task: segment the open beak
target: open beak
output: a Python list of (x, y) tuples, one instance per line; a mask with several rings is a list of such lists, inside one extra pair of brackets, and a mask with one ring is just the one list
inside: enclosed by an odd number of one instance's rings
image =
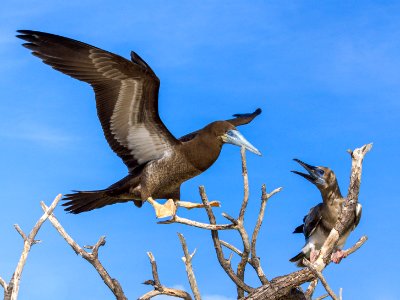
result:
[(298, 163), (303, 167), (304, 167), (308, 174), (296, 171), (290, 171), (292, 172), (303, 177), (312, 183), (316, 185), (319, 184), (324, 184), (325, 182), (323, 175), (324, 173), (325, 172), (317, 167), (308, 164), (298, 159), (293, 159)]
[(261, 156), (261, 152), (250, 143), (244, 137), (238, 130), (233, 129), (228, 131), (222, 136), (222, 138), (225, 143), (229, 143), (240, 147), (244, 147), (251, 152)]

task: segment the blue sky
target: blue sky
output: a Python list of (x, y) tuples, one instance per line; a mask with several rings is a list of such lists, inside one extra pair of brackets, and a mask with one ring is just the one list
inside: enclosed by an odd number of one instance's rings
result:
[[(89, 86), (53, 70), (28, 53), (14, 36), (17, 29), (34, 29), (71, 37), (128, 57), (132, 49), (146, 60), (160, 78), (160, 115), (174, 136), (181, 136), (215, 120), (228, 118), (234, 113), (250, 112), (260, 106), (264, 113), (250, 125), (239, 129), (263, 154), (262, 158), (248, 153), (248, 163), (251, 197), (246, 219), (249, 230), (253, 227), (258, 208), (261, 183), (266, 183), (269, 191), (282, 185), (283, 191), (269, 201), (257, 251), (268, 278), (294, 271), (296, 267), (288, 261), (303, 245), (302, 238), (291, 234), (309, 208), (321, 201), (316, 187), (288, 171), (299, 168), (291, 158), (299, 158), (311, 164), (329, 166), (335, 171), (344, 195), (349, 181), (350, 159), (345, 151), (373, 141), (375, 146), (365, 159), (360, 198), (363, 208), (362, 222), (348, 240), (348, 246), (365, 234), (370, 238), (361, 250), (338, 266), (329, 266), (325, 274), (335, 292), (343, 287), (345, 299), (396, 299), (399, 239), (393, 234), (400, 225), (398, 193), (395, 186), (400, 165), (397, 152), (399, 147), (400, 45), (400, 5), (394, 1), (325, 1), (320, 3), (308, 1), (181, 1), (84, 1), (18, 1), (4, 0), (0, 12), (0, 87), (2, 91), (0, 129), (1, 164), (0, 257), (0, 276), (8, 280), (19, 258), (22, 242), (12, 225), (17, 222), (27, 232), (41, 215), (40, 200), (49, 204), (58, 193), (68, 193), (71, 189), (86, 190), (104, 188), (126, 175), (126, 168), (106, 144), (96, 114), (93, 93)], [(129, 203), (112, 206), (77, 216), (64, 213), (60, 206), (56, 210), (56, 215), (67, 230), (81, 245), (95, 243), (101, 235), (107, 235), (107, 245), (101, 249), (101, 259), (111, 275), (119, 279), (128, 297), (134, 299), (149, 290), (140, 283), (152, 277), (146, 251), (152, 251), (158, 262), (161, 280), (166, 285), (188, 288), (177, 232), (184, 233), (190, 249), (198, 250), (193, 262), (200, 290), (207, 299), (235, 299), (235, 287), (220, 268), (215, 256), (209, 232), (179, 225), (157, 226), (153, 211), (146, 205), (140, 210)], [(22, 278), (20, 299), (113, 299), (111, 294), (91, 266), (75, 254), (49, 224), (45, 224), (37, 237), (44, 241), (32, 249)], [(200, 202), (196, 187), (205, 185), (210, 199), (221, 200), (222, 208), (215, 211), (237, 215), (242, 197), (240, 156), (238, 147), (226, 145), (216, 164), (203, 174), (182, 185), (182, 199)], [(181, 216), (206, 221), (203, 211), (180, 212)], [(224, 232), (222, 237), (240, 246), (237, 234)], [(249, 268), (247, 278), (249, 284), (256, 286), (259, 282)]]

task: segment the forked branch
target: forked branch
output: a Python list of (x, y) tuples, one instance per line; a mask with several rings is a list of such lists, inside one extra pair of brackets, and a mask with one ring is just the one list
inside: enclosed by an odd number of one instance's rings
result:
[(182, 290), (167, 287), (162, 285), (159, 278), (156, 261), (152, 253), (151, 252), (147, 252), (151, 265), (152, 269), (152, 274), (153, 278), (154, 279), (145, 281), (143, 284), (153, 286), (154, 290), (151, 291), (140, 297), (138, 300), (148, 300), (156, 296), (160, 295), (164, 295), (176, 297), (187, 300), (192, 300), (192, 297), (186, 292)]
[(62, 195), (58, 195), (54, 200), (51, 205), (44, 210), (44, 213), (36, 223), (32, 229), (28, 236), (25, 234), (18, 224), (13, 225), (17, 231), (21, 236), (24, 242), (23, 250), (16, 268), (12, 277), (8, 285), (3, 278), (0, 278), (0, 284), (4, 290), (4, 300), (16, 300), (18, 296), (20, 286), (20, 282), (22, 274), (23, 269), (26, 263), (26, 261), (32, 245), (39, 243), (41, 241), (35, 240), (37, 234), (43, 224), (52, 213), (55, 208), (60, 200)]
[[(245, 149), (241, 149), (242, 170), (244, 193), (239, 215), (237, 219), (225, 213), (222, 214), (223, 217), (230, 221), (230, 224), (217, 224), (215, 216), (203, 186), (200, 186), (199, 191), (201, 199), (209, 220), (209, 224), (182, 218), (175, 214), (170, 220), (159, 222), (161, 224), (168, 224), (177, 223), (197, 227), (203, 229), (211, 230), (211, 235), (218, 260), (221, 266), (237, 287), (238, 298), (243, 297), (245, 292), (250, 292), (255, 289), (245, 283), (244, 276), (247, 264), (251, 265), (254, 269), (262, 284), (266, 284), (269, 282), (261, 266), (259, 257), (256, 252), (256, 244), (258, 236), (262, 223), (264, 217), (266, 204), (269, 198), (281, 191), (282, 188), (278, 188), (268, 194), (264, 184), (262, 189), (261, 204), (256, 224), (250, 239), (247, 231), (244, 225), (244, 219), (249, 200), (249, 193), (248, 176)], [(220, 240), (218, 230), (236, 230), (240, 235), (243, 245), (243, 251), (233, 245), (225, 241)], [(240, 261), (235, 272), (232, 267), (231, 262), (231, 258), (226, 258), (223, 252), (222, 245), (240, 256)]]
[[(99, 248), (105, 245), (106, 241), (104, 236), (100, 237), (100, 238), (96, 244), (92, 246), (84, 246), (83, 248), (79, 246), (65, 230), (54, 215), (52, 213), (47, 217), (54, 227), (75, 252), (77, 254), (81, 256), (91, 264), (96, 270), (104, 282), (109, 288), (115, 296), (117, 300), (127, 300), (121, 286), (118, 281), (110, 276), (100, 261), (98, 257)], [(42, 210), (47, 211), (48, 209), (44, 202), (41, 202)], [(91, 249), (91, 252), (87, 252), (82, 248)]]

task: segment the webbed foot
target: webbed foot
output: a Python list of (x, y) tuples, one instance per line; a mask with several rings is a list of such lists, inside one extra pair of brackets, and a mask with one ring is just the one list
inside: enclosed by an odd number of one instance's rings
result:
[(332, 261), (337, 264), (339, 264), (343, 258), (347, 257), (347, 255), (346, 251), (344, 251), (340, 249), (338, 250), (331, 255), (331, 261)]
[(151, 197), (150, 196), (147, 200), (153, 207), (155, 211), (156, 215), (157, 218), (161, 218), (170, 217), (174, 216), (176, 214), (177, 206), (174, 200), (172, 199), (168, 199), (164, 204), (160, 204), (157, 202)]
[(320, 253), (320, 250), (313, 250), (315, 249), (311, 250), (310, 257), (310, 262), (313, 263), (316, 261)]

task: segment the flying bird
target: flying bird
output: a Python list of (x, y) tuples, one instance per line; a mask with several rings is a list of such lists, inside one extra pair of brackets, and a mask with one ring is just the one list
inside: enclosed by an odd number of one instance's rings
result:
[[(105, 189), (93, 191), (80, 191), (66, 195), (64, 205), (66, 211), (76, 214), (99, 208), (116, 203), (132, 201), (140, 208), (147, 199), (171, 199), (178, 201), (180, 197), (180, 187), (183, 182), (200, 174), (209, 168), (218, 159), (224, 142), (243, 147), (256, 154), (261, 155), (259, 151), (245, 139), (236, 127), (250, 122), (261, 113), (261, 108), (249, 114), (236, 114), (232, 119), (213, 122), (201, 129), (186, 135), (179, 139), (175, 138), (161, 120), (158, 111), (158, 97), (160, 81), (148, 64), (135, 52), (131, 51), (131, 60), (76, 40), (43, 32), (19, 29), (17, 37), (25, 41), (23, 46), (29, 49), (46, 64), (61, 72), (91, 85), (95, 93), (97, 113), (106, 139), (110, 147), (122, 160), (128, 168), (128, 175)], [(155, 205), (156, 216), (168, 216), (173, 212), (161, 213)]]
[[(335, 225), (341, 213), (344, 199), (342, 195), (335, 175), (333, 171), (326, 167), (316, 166), (312, 166), (297, 159), (293, 159), (298, 163), (309, 173), (307, 174), (296, 171), (291, 171), (303, 177), (315, 185), (320, 191), (322, 198), (322, 202), (310, 209), (309, 213), (303, 218), (303, 224), (297, 227), (293, 233), (303, 233), (305, 237), (306, 243), (299, 254), (289, 260), (295, 263), (300, 267), (304, 267), (303, 258), (306, 258), (312, 261), (316, 259), (323, 244), (327, 238), (330, 232)], [(348, 227), (340, 238), (334, 251), (331, 258), (333, 262), (338, 263), (347, 255), (342, 249), (351, 231), (355, 229), (361, 219), (362, 206), (358, 203), (353, 221), (350, 227)]]

